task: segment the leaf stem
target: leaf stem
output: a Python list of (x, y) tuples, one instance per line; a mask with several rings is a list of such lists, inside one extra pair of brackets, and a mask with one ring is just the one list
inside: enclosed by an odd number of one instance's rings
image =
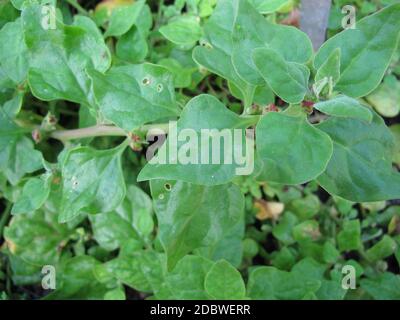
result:
[(77, 10), (79, 14), (85, 15), (87, 16), (89, 15), (88, 11), (83, 8), (78, 2), (77, 0), (66, 0), (67, 3)]
[(8, 222), (11, 213), (11, 209), (12, 203), (10, 202), (8, 202), (4, 211), (1, 217), (0, 222), (0, 238), (4, 237), (3, 236), (3, 232), (4, 228)]

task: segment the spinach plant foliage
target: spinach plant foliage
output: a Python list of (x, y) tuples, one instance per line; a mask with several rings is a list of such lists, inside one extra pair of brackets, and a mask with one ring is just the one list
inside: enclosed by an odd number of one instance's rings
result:
[[(353, 29), (339, 30), (315, 53), (308, 35), (283, 21), (294, 8), (294, 1), (234, 0), (177, 0), (171, 4), (156, 1), (112, 0), (86, 5), (73, 1), (6, 0), (0, 6), (0, 195), (4, 209), (0, 219), (2, 245), (0, 253), (0, 298), (22, 298), (20, 287), (40, 284), (44, 265), (54, 267), (57, 284), (44, 299), (130, 299), (126, 286), (136, 290), (142, 299), (399, 299), (400, 277), (393, 272), (400, 263), (400, 209), (389, 201), (400, 198), (399, 127), (386, 125), (381, 105), (376, 107), (376, 91), (399, 87), (400, 4), (396, 2), (361, 18)], [(354, 270), (355, 289), (350, 291), (343, 286), (343, 270)]]

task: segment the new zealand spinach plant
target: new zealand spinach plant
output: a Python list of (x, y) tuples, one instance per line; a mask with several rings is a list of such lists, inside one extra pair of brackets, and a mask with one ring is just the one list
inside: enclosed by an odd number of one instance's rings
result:
[[(330, 25), (329, 38), (316, 53), (308, 36), (296, 27), (285, 24), (289, 15), (298, 10), (298, 1), (238, 0), (187, 0), (165, 1), (123, 0), (91, 1), (1, 0), (0, 7), (0, 193), (3, 209), (1, 216), (0, 292), (3, 299), (126, 299), (400, 299), (400, 209), (395, 200), (400, 199), (399, 130), (387, 127), (382, 110), (377, 90), (390, 79), (389, 94), (399, 94), (399, 70), (400, 5), (399, 1), (373, 1), (375, 6), (344, 31)], [(357, 1), (357, 6), (371, 6), (370, 1)], [(344, 3), (335, 1), (332, 13)]]

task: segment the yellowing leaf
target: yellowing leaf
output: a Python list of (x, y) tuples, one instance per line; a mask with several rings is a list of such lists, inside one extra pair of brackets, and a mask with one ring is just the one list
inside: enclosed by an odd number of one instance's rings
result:
[(97, 4), (96, 9), (95, 7), (95, 12), (97, 12), (104, 9), (107, 10), (108, 15), (110, 16), (113, 10), (117, 7), (132, 4), (136, 1), (134, 0), (104, 0)]

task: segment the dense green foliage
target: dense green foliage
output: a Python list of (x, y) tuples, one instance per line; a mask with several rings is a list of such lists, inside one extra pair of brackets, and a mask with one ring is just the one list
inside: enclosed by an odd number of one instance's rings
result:
[[(400, 196), (400, 128), (395, 119), (400, 110), (400, 1), (349, 1), (358, 7), (356, 28), (341, 30), (343, 1), (335, 1), (331, 13), (327, 41), (315, 53), (309, 37), (298, 28), (284, 24), (286, 18), (297, 10), (298, 0), (218, 0), (132, 1), (128, 0), (88, 1), (83, 5), (76, 1), (0, 0), (0, 196), (4, 209), (1, 215), (0, 290), (1, 298), (101, 299), (400, 299), (400, 206), (395, 205)], [(255, 137), (240, 135), (240, 140), (255, 145), (254, 171), (249, 175), (237, 176), (237, 163), (180, 163), (173, 156), (165, 163), (146, 162), (147, 134), (153, 129), (166, 128), (169, 121), (176, 121), (177, 135), (189, 128), (199, 135), (205, 129), (234, 130), (255, 129)], [(56, 268), (56, 289), (41, 290), (42, 268), (49, 265)], [(343, 266), (354, 266), (356, 289), (342, 288)], [(174, 140), (171, 131), (158, 155), (187, 144)]]

